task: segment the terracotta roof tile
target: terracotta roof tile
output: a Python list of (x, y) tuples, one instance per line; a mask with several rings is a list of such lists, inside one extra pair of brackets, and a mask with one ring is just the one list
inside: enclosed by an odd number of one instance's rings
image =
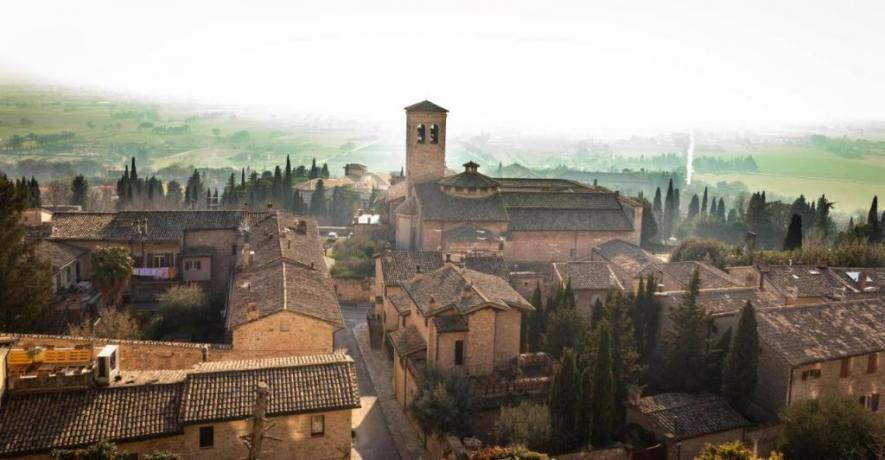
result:
[(414, 189), (420, 203), (423, 220), (440, 221), (502, 222), (509, 220), (500, 194), (496, 193), (487, 197), (458, 197), (447, 194), (440, 189), (440, 185), (435, 182), (428, 182), (415, 185)]
[(650, 429), (659, 435), (677, 440), (681, 440), (748, 426), (749, 422), (728, 405), (721, 397), (708, 394), (667, 393), (645, 397), (640, 400), (638, 409), (642, 414), (646, 415), (653, 425)]
[(38, 243), (35, 250), (35, 254), (40, 258), (48, 261), (55, 272), (62, 267), (75, 261), (77, 258), (82, 256), (88, 252), (87, 250), (58, 241), (43, 240)]
[(847, 290), (846, 284), (827, 268), (823, 267), (794, 265), (792, 266), (770, 266), (764, 274), (767, 283), (784, 295), (790, 297), (833, 297)]
[(417, 112), (448, 112), (448, 110), (441, 107), (433, 103), (428, 100), (425, 100), (406, 107), (405, 108), (406, 111)]
[(567, 282), (570, 278), (573, 289), (582, 290), (595, 290), (624, 289), (612, 271), (607, 262), (599, 261), (576, 261), (574, 262), (557, 262), (553, 264), (554, 270), (559, 276), (562, 282)]
[(443, 265), (442, 257), (439, 252), (431, 251), (389, 251), (380, 255), (382, 272), (386, 286), (398, 286), (404, 281), (411, 279), (416, 273), (418, 265), (425, 272), (435, 270)]
[(391, 342), (399, 355), (404, 357), (426, 349), (427, 345), (420, 333), (414, 325), (410, 324), (404, 328), (396, 330), (390, 333)]
[(177, 241), (182, 239), (185, 230), (231, 229), (236, 230), (242, 223), (245, 212), (230, 210), (206, 210), (202, 211), (124, 211), (113, 213), (71, 212), (53, 214), (50, 239), (128, 241), (142, 237), (135, 232), (135, 222), (147, 220), (146, 241)]
[(780, 354), (793, 366), (874, 352), (885, 351), (885, 298), (870, 299), (784, 307), (757, 312), (759, 337)]
[[(698, 304), (704, 307), (709, 315), (729, 315), (734, 314), (741, 310), (745, 304), (749, 300), (757, 311), (770, 308), (777, 308), (782, 306), (771, 292), (760, 290), (754, 287), (737, 287), (733, 288), (700, 289), (697, 299)], [(687, 291), (670, 291), (657, 294), (663, 301), (674, 306), (680, 304)]]
[(502, 256), (468, 256), (461, 260), (465, 268), (471, 270), (496, 276), (505, 280), (509, 280), (509, 269)]
[(402, 284), (403, 291), (407, 292), (421, 314), (426, 317), (453, 307), (458, 313), (464, 314), (488, 304), (493, 304), (500, 308), (518, 308), (524, 310), (532, 310), (531, 305), (503, 279), (497, 276), (457, 267), (450, 263), (438, 269)]

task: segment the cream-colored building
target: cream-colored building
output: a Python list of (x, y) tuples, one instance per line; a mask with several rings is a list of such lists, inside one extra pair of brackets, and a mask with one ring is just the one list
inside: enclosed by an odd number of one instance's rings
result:
[(881, 412), (880, 394), (885, 390), (885, 371), (880, 364), (885, 358), (885, 299), (881, 298), (791, 306), (757, 311), (760, 350), (757, 387), (754, 400), (756, 409), (768, 417), (773, 417), (783, 408), (797, 401), (817, 398), (826, 395), (842, 395), (851, 397), (873, 412)]
[[(263, 440), (262, 459), (348, 459), (351, 451), (351, 410), (360, 406), (354, 363), (350, 357), (341, 353), (273, 359), (204, 363), (187, 370), (154, 370), (146, 371), (118, 369), (118, 362), (108, 361), (103, 365), (99, 358), (115, 347), (105, 347), (94, 365), (76, 362), (92, 355), (91, 349), (54, 349), (35, 354), (13, 348), (3, 363), (11, 362), (4, 383), (4, 404), (0, 409), (0, 456), (22, 458), (49, 458), (50, 450), (77, 448), (103, 441), (111, 441), (133, 458), (155, 451), (170, 451), (188, 459), (244, 458), (248, 451), (241, 439), (252, 433), (258, 395), (255, 390), (259, 382), (265, 383), (269, 391), (266, 406), (267, 431)], [(55, 360), (54, 367), (64, 366), (65, 373), (31, 375), (21, 369), (32, 369), (34, 364), (22, 363), (31, 358), (42, 361)]]

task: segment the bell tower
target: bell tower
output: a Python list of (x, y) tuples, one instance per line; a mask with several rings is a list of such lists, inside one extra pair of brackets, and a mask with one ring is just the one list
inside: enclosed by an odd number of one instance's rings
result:
[(445, 174), (445, 158), (446, 124), (447, 110), (427, 100), (405, 107), (407, 117), (406, 154), (406, 177), (408, 194), (411, 195), (411, 190), (414, 185), (442, 178)]

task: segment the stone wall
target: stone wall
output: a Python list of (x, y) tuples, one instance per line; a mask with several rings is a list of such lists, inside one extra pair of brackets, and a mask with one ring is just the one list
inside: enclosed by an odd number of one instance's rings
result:
[[(445, 172), (446, 120), (446, 112), (407, 112), (406, 152), (406, 167), (405, 171), (409, 194), (413, 185), (427, 181), (442, 178)], [(439, 126), (438, 143), (430, 143), (430, 130), (433, 123)], [(417, 134), (417, 128), (418, 124), (423, 124), (425, 129), (424, 142), (419, 144)]]
[(768, 417), (775, 417), (779, 410), (787, 404), (788, 398), (790, 373), (791, 369), (788, 363), (763, 340), (759, 340), (760, 352), (757, 370), (757, 383), (754, 395), (754, 402), (764, 413)]
[(517, 358), (520, 352), (520, 343), (521, 323), (522, 313), (512, 308), (511, 310), (497, 311), (495, 313), (494, 362), (496, 368), (508, 367), (513, 359)]
[(635, 244), (639, 244), (638, 236), (633, 232), (573, 231), (512, 231), (510, 239), (505, 243), (504, 257), (509, 262), (525, 262), (534, 261), (539, 262), (566, 261), (591, 257), (592, 248), (613, 239), (621, 239)]
[(307, 355), (333, 352), (333, 335), (336, 328), (327, 322), (291, 312), (282, 311), (233, 328), (231, 342), (233, 349), (238, 351), (259, 353), (270, 352), (286, 352), (290, 355)]
[[(226, 294), (231, 273), (236, 260), (237, 251), (235, 247), (238, 242), (238, 232), (230, 230), (191, 230), (184, 233), (184, 247), (213, 247), (211, 274), (211, 293), (219, 295)], [(179, 269), (183, 268), (179, 263)]]
[[(838, 395), (849, 396), (857, 402), (861, 396), (868, 396), (873, 393), (882, 393), (885, 386), (885, 368), (883, 368), (885, 357), (885, 352), (878, 352), (877, 357), (876, 372), (868, 373), (868, 364), (869, 354), (860, 355), (847, 358), (849, 362), (849, 373), (847, 377), (841, 377), (842, 360), (838, 359), (799, 366), (792, 369), (792, 385), (789, 393), (790, 399), (789, 404), (809, 399), (814, 399), (828, 395)], [(802, 372), (815, 369), (820, 371), (821, 378), (809, 377), (803, 381)], [(885, 399), (880, 399), (880, 411), (885, 409)]]
[(339, 302), (354, 303), (373, 303), (373, 290), (374, 278), (360, 279), (353, 279), (333, 278), (333, 282), (336, 294)]
[[(310, 418), (312, 414), (302, 414), (268, 418), (274, 425), (266, 434), (281, 440), (264, 440), (262, 459), (335, 459), (350, 458), (351, 442), (351, 410), (342, 410), (323, 413), (325, 417), (325, 431), (323, 436), (312, 437), (310, 433)], [(251, 433), (252, 422), (245, 420), (235, 420), (214, 423), (198, 424), (185, 426), (182, 434), (166, 436), (130, 442), (117, 442), (118, 449), (142, 455), (155, 451), (165, 450), (179, 454), (184, 459), (202, 459), (213, 460), (221, 458), (246, 458), (248, 451), (241, 441), (240, 436)], [(207, 426), (214, 426), (214, 443), (212, 447), (200, 448), (199, 429)], [(22, 457), (29, 459), (49, 459), (47, 454)]]
[(465, 363), (469, 374), (475, 376), (489, 375), (493, 372), (495, 361), (495, 311), (488, 307), (468, 315), (468, 324), (469, 330), (465, 347)]

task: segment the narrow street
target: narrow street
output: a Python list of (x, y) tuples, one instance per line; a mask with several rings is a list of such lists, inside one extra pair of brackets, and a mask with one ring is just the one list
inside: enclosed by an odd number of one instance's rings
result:
[(364, 324), (369, 307), (350, 304), (342, 304), (341, 309), (346, 327), (335, 334), (335, 349), (346, 348), (355, 361), (357, 375), (359, 380), (359, 386), (362, 408), (354, 411), (353, 422), (353, 427), (355, 434), (354, 449), (360, 458), (367, 460), (395, 460), (400, 458), (399, 454), (383, 414), (377, 402), (377, 395), (374, 384), (369, 374), (353, 333), (353, 328), (360, 324)]

